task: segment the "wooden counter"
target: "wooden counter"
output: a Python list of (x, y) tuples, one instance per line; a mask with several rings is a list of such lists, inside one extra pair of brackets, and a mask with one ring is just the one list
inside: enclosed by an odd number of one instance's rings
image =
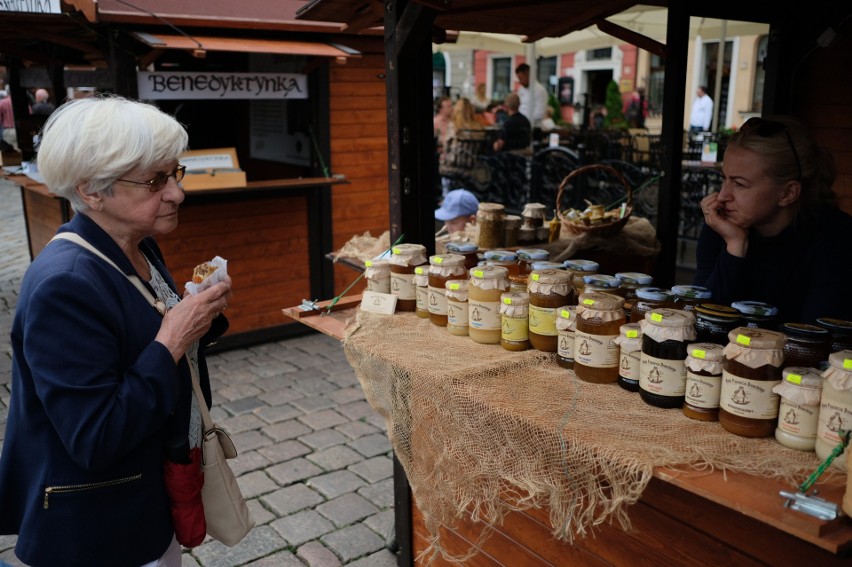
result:
[[(488, 566), (587, 565), (780, 565), (852, 565), (852, 523), (846, 516), (832, 521), (824, 521), (785, 507), (780, 491), (795, 491), (780, 481), (731, 472), (680, 470), (656, 467), (650, 482), (638, 503), (627, 509), (633, 529), (625, 533), (616, 523), (597, 526), (585, 537), (576, 537), (573, 544), (554, 539), (547, 510), (539, 509), (511, 512), (484, 543), (479, 553), (463, 564)], [(415, 501), (408, 506), (398, 498), (401, 487), (397, 486), (397, 539), (405, 559), (399, 565), (410, 565), (428, 546), (428, 534)], [(328, 335), (342, 338), (347, 322), (355, 316), (354, 309), (323, 315), (308, 315), (296, 308), (287, 308), (284, 314)], [(441, 544), (453, 555), (464, 555), (478, 540), (482, 527), (466, 520), (441, 532)], [(846, 475), (836, 475), (833, 479), (823, 480), (816, 485), (823, 499), (839, 504), (845, 491)], [(437, 558), (431, 565), (458, 565)], [(406, 482), (404, 476), (396, 476), (397, 484)], [(429, 564), (425, 556), (417, 564)]]
[[(331, 264), (323, 258), (332, 248), (330, 222), (330, 190), (333, 185), (348, 183), (345, 179), (323, 177), (253, 181), (242, 187), (187, 191), (185, 200), (180, 208), (180, 223), (172, 233), (156, 236), (171, 273), (179, 286), (190, 279), (194, 266), (217, 255), (228, 260), (228, 270), (233, 280), (234, 299), (228, 311), (231, 328), (219, 341), (219, 349), (270, 340), (305, 332), (302, 326), (284, 323), (278, 311), (282, 304), (298, 304), (304, 299), (333, 297), (333, 277)], [(31, 258), (35, 257), (47, 243), (61, 224), (69, 220), (73, 213), (67, 201), (48, 192), (45, 186), (23, 175), (9, 175), (8, 179), (20, 186)]]

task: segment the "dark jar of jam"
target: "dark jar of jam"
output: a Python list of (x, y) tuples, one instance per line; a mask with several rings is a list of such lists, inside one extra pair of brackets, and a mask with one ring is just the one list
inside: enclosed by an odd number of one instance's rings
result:
[(695, 340), (694, 315), (690, 312), (669, 308), (659, 308), (647, 312), (643, 321), (639, 323), (642, 329), (643, 335), (639, 387), (640, 398), (650, 405), (663, 408), (681, 408), (684, 402), (686, 387), (686, 360), (688, 343)]
[(674, 298), (671, 291), (655, 287), (643, 287), (636, 290), (636, 298), (631, 309), (629, 321), (639, 323), (645, 318), (645, 314), (653, 309), (666, 308), (673, 308)]
[(729, 342), (728, 335), (730, 331), (741, 326), (742, 322), (740, 312), (729, 306), (707, 303), (702, 303), (695, 306), (694, 313), (696, 317), (696, 326), (697, 342), (709, 342), (724, 346)]
[(775, 331), (779, 330), (778, 313), (777, 307), (766, 303), (755, 301), (735, 301), (731, 306), (742, 314), (744, 322), (747, 327), (766, 329)]
[(559, 366), (564, 368), (573, 369), (574, 365), (574, 353), (577, 311), (577, 305), (565, 305), (558, 310), (556, 324), (558, 334), (557, 357), (557, 362)]
[(828, 330), (830, 334), (830, 352), (834, 353), (843, 350), (852, 350), (852, 321), (833, 318), (818, 318), (816, 322), (822, 327)]
[(800, 323), (786, 323), (782, 325), (781, 331), (787, 336), (783, 349), (785, 361), (785, 366), (808, 367), (817, 368), (827, 365), (828, 357), (830, 353), (830, 335), (827, 330), (819, 326)]
[(670, 288), (674, 295), (675, 307), (684, 310), (689, 311), (693, 310), (696, 305), (702, 303), (706, 303), (712, 298), (712, 292), (705, 287), (688, 285), (677, 285)]
[(647, 274), (636, 272), (620, 272), (615, 274), (615, 277), (619, 279), (620, 284), (616, 293), (625, 299), (623, 308), (628, 322), (630, 321), (630, 316), (633, 304), (636, 299), (636, 290), (642, 287), (649, 287), (653, 282), (653, 277)]
[(745, 437), (767, 437), (773, 435), (776, 428), (779, 408), (779, 395), (772, 390), (782, 379), (782, 368), (784, 360), (783, 347), (786, 338), (783, 333), (759, 328), (740, 327), (729, 332), (729, 342), (724, 349), (725, 359), (720, 397), (719, 422), (726, 431)]

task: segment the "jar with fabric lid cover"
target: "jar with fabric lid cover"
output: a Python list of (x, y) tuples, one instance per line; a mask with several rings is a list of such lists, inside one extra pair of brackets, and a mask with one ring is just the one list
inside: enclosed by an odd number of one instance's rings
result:
[(663, 408), (681, 408), (684, 402), (686, 387), (686, 361), (688, 343), (695, 340), (694, 315), (690, 312), (669, 308), (657, 308), (646, 313), (644, 318), (639, 324), (643, 333), (639, 387), (640, 398), (650, 405)]
[(719, 344), (698, 342), (687, 345), (686, 372), (687, 373), (685, 399), (682, 410), (684, 415), (692, 419), (703, 421), (718, 421), (722, 374), (724, 359), (723, 347)]
[(531, 345), (529, 338), (529, 309), (530, 295), (525, 292), (506, 292), (501, 295), (501, 305), (500, 309), (502, 326), (500, 345), (505, 349), (511, 351), (520, 351), (529, 349)]
[(753, 301), (736, 301), (731, 304), (732, 307), (741, 313), (742, 317), (745, 322), (745, 326), (750, 327), (774, 330), (779, 330), (778, 311), (777, 307), (763, 302)]
[(430, 321), (435, 325), (444, 327), (447, 323), (446, 282), (453, 279), (458, 279), (466, 275), (463, 256), (454, 254), (445, 254), (441, 255), (434, 255), (429, 258), (430, 264), (428, 280), (428, 308)]
[(801, 323), (784, 323), (780, 329), (787, 337), (783, 349), (785, 360), (785, 366), (825, 368), (830, 352), (830, 335), (828, 331), (820, 326)]
[(416, 288), (414, 284), (414, 267), (427, 264), (426, 247), (420, 244), (404, 243), (392, 247), (390, 260), (391, 280), (391, 294), (398, 296), (396, 311), (416, 311)]
[(697, 342), (709, 342), (725, 346), (728, 342), (728, 333), (742, 324), (741, 316), (738, 310), (731, 307), (718, 304), (702, 303), (695, 306), (694, 313), (696, 317)]
[(831, 338), (830, 352), (837, 352), (841, 350), (847, 350), (852, 349), (852, 321), (833, 318), (818, 318), (816, 321), (818, 325), (828, 330)]
[(503, 266), (478, 266), (470, 271), (470, 278), (468, 288), (469, 326), (469, 336), (475, 342), (483, 344), (499, 344), (501, 339), (501, 317), (500, 313), (501, 295), (509, 289), (508, 270)]
[(581, 294), (578, 302), (574, 357), (574, 371), (578, 378), (587, 382), (598, 383), (612, 383), (617, 381), (620, 349), (615, 339), (620, 335), (620, 328), (625, 322), (623, 310), (623, 298), (617, 295), (599, 292), (590, 292)]
[(653, 277), (647, 274), (636, 272), (619, 272), (614, 275), (620, 282), (618, 289), (616, 293), (625, 298), (624, 309), (627, 320), (630, 321), (630, 314), (636, 298), (636, 290), (642, 287), (649, 287), (653, 282)]
[(636, 298), (633, 304), (630, 315), (630, 321), (639, 323), (645, 318), (645, 314), (651, 310), (663, 308), (672, 308), (674, 303), (674, 297), (670, 290), (654, 287), (643, 287), (636, 290)]
[(450, 280), (445, 283), (447, 303), (447, 329), (450, 334), (458, 336), (468, 336), (469, 315), (468, 308), (468, 279), (461, 280)]
[(634, 392), (639, 392), (639, 383), (641, 363), (642, 333), (639, 323), (625, 323), (620, 328), (620, 334), (615, 340), (620, 348), (620, 352), (619, 373), (617, 383), (626, 390)]
[(512, 251), (502, 250), (486, 250), (483, 255), (486, 265), (499, 266), (507, 268), (509, 275), (520, 275), (520, 269), (518, 265), (518, 257), (516, 253)]
[(619, 296), (618, 289), (621, 283), (619, 279), (614, 276), (602, 274), (591, 274), (583, 277), (584, 285), (584, 292), (599, 292), (610, 293)]
[(458, 242), (452, 241), (447, 243), (445, 247), (447, 252), (451, 254), (457, 254), (461, 255), (465, 258), (464, 265), (466, 270), (469, 270), (477, 265), (479, 261), (478, 246), (471, 242)]
[(572, 369), (574, 366), (574, 352), (577, 311), (577, 305), (566, 305), (558, 308), (556, 325), (558, 334), (557, 363), (560, 367)]
[[(815, 449), (817, 456), (824, 461), (841, 441), (840, 432), (852, 429), (852, 350), (844, 350), (833, 353), (829, 356), (829, 367), (821, 374), (824, 379), (819, 412)], [(846, 454), (846, 449), (842, 454), (833, 460), (832, 466), (847, 471)]]
[(529, 228), (535, 228), (543, 226), (546, 215), (546, 209), (544, 204), (532, 202), (525, 205), (521, 215), (523, 222), (523, 226)]
[(726, 431), (745, 437), (770, 437), (776, 428), (779, 408), (779, 396), (771, 389), (781, 382), (784, 357), (782, 348), (786, 338), (783, 333), (760, 328), (740, 327), (729, 332), (729, 342), (724, 348), (725, 359), (720, 397), (719, 422)]
[(688, 311), (693, 310), (696, 305), (702, 303), (707, 303), (712, 297), (712, 292), (707, 288), (699, 286), (687, 285), (676, 285), (671, 288), (674, 298), (674, 307)]
[(599, 263), (590, 260), (580, 259), (573, 259), (562, 262), (572, 276), (572, 283), (574, 290), (575, 297), (579, 299), (579, 296), (584, 290), (585, 283), (583, 279), (584, 276), (598, 273), (599, 267)]
[(423, 265), (414, 267), (414, 274), (413, 283), (415, 287), (416, 297), (416, 304), (415, 313), (418, 317), (425, 318), (429, 318), (428, 297), (429, 265)]
[(529, 339), (533, 347), (544, 352), (557, 352), (558, 346), (558, 332), (556, 327), (557, 313), (558, 309), (568, 303), (571, 295), (570, 274), (563, 270), (541, 270), (532, 272), (529, 277), (528, 289), (529, 297)]
[(541, 249), (526, 248), (517, 250), (517, 255), (520, 275), (526, 275), (533, 271), (533, 264), (537, 262), (548, 261), (550, 253), (547, 250)]
[(504, 246), (505, 238), (505, 231), (506, 215), (504, 205), (497, 203), (490, 203), (484, 202), (479, 204), (477, 213), (478, 241), (478, 246), (482, 249), (488, 250), (495, 249)]
[(365, 260), (364, 264), (365, 266), (364, 275), (367, 282), (367, 290), (382, 293), (390, 294), (390, 263), (388, 259)]
[(792, 366), (785, 368), (782, 372), (782, 382), (774, 387), (773, 391), (780, 396), (779, 415), (775, 435), (777, 441), (788, 448), (804, 451), (814, 451), (816, 441), (823, 379), (816, 369), (808, 367), (798, 367)]

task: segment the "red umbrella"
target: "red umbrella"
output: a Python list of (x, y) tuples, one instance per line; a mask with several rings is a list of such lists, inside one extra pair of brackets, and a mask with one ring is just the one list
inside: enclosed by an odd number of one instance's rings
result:
[(164, 460), (164, 478), (167, 490), (171, 500), (171, 511), (177, 541), (184, 547), (194, 547), (200, 545), (206, 536), (206, 524), (201, 494), (204, 479), (201, 470), (201, 450), (199, 446), (189, 451), (189, 458), (183, 463)]

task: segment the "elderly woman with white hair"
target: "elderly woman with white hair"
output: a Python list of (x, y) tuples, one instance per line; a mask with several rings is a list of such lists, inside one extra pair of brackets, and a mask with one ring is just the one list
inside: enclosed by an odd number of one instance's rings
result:
[[(176, 438), (186, 440), (189, 447), (199, 447), (201, 432), (189, 367), (196, 369), (209, 407), (210, 389), (203, 348), (228, 329), (223, 313), (231, 294), (229, 277), (200, 293), (181, 297), (153, 237), (175, 230), (184, 193), (179, 183), (185, 173), (177, 158), (187, 149), (187, 133), (176, 120), (153, 106), (113, 96), (70, 101), (53, 112), (44, 127), (37, 162), (50, 191), (69, 200), (76, 214), (56, 232), (75, 234), (82, 242), (54, 238), (38, 255), (24, 275), (12, 329), (13, 367), (7, 426), (0, 463), (0, 534), (18, 534), (15, 553), (26, 565), (180, 566), (182, 552), (175, 535), (163, 470), (164, 447)], [(164, 309), (157, 310), (132, 281), (137, 277)]]

